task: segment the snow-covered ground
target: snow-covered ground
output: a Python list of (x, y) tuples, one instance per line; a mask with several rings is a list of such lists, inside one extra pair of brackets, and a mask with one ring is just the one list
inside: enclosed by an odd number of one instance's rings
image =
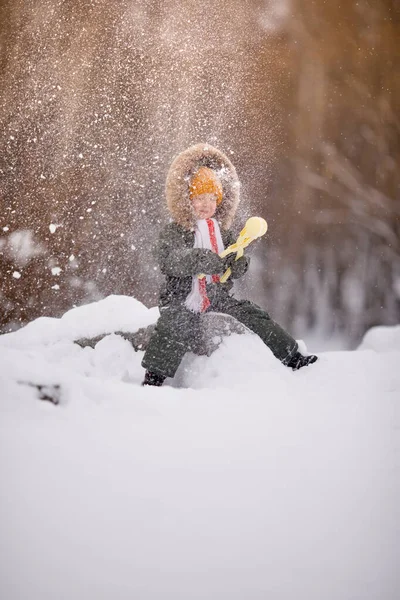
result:
[[(295, 373), (280, 364), (254, 334), (229, 336), (210, 358), (187, 355), (174, 381), (168, 380), (163, 388), (142, 388), (141, 358), (124, 339), (111, 334), (91, 350), (72, 343), (74, 339), (115, 330), (133, 331), (157, 319), (157, 309), (149, 310), (132, 298), (113, 297), (69, 311), (62, 319), (39, 319), (17, 332), (0, 337), (1, 482), (0, 597), (7, 600), (394, 600), (400, 597), (399, 561), (400, 551), (400, 328), (377, 328), (368, 333), (360, 349), (352, 352), (324, 352), (316, 364)], [(25, 383), (61, 385), (60, 405), (38, 400), (36, 388)]]

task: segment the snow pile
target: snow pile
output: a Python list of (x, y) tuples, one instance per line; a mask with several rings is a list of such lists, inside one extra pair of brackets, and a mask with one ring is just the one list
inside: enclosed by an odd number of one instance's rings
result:
[(158, 308), (147, 309), (144, 305), (135, 299), (130, 297), (112, 295), (96, 303), (84, 305), (66, 312), (61, 319), (41, 317), (15, 332), (3, 335), (1, 339), (3, 345), (22, 347), (56, 343), (60, 341), (71, 341), (84, 337), (94, 337), (100, 334), (116, 331), (122, 331), (133, 332), (156, 321), (159, 315)]
[(392, 327), (379, 326), (371, 328), (365, 335), (359, 347), (360, 350), (373, 350), (377, 352), (400, 352), (400, 325)]
[[(9, 600), (19, 599), (174, 600), (261, 600), (321, 600), (396, 600), (400, 589), (397, 562), (399, 553), (400, 399), (399, 347), (385, 345), (397, 329), (374, 332), (374, 350), (324, 353), (314, 366), (295, 373), (281, 365), (253, 334), (228, 337), (210, 358), (187, 355), (175, 378), (159, 389), (140, 387), (142, 352), (135, 353), (129, 343), (112, 334), (98, 343), (94, 350), (73, 345), (72, 339), (114, 330), (132, 331), (156, 320), (157, 309), (149, 310), (132, 298), (110, 297), (105, 300), (69, 311), (62, 319), (39, 319), (17, 332), (0, 337), (1, 443), (1, 539), (0, 596)], [(60, 406), (37, 400), (37, 390), (27, 383), (61, 385)]]

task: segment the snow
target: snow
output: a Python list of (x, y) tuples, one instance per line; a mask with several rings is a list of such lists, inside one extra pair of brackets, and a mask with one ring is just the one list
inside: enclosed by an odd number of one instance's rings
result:
[[(32, 230), (25, 230), (23, 229), (12, 232), (6, 237), (0, 238), (0, 250), (2, 250), (9, 260), (11, 260), (17, 265), (24, 267), (35, 257), (44, 254), (46, 250), (45, 246), (36, 239)], [(2, 231), (7, 232), (9, 228), (4, 227)]]
[[(12, 599), (176, 600), (235, 599), (308, 600), (395, 600), (400, 592), (397, 561), (399, 556), (400, 394), (400, 328), (376, 328), (367, 334), (359, 351), (323, 352), (316, 364), (294, 373), (279, 363), (254, 334), (228, 336), (211, 357), (186, 356), (174, 380), (168, 380), (163, 388), (142, 388), (141, 354), (116, 334), (105, 337), (94, 350), (71, 343), (74, 339), (118, 330), (133, 331), (157, 320), (158, 310), (148, 309), (132, 297), (111, 296), (98, 302), (70, 310), (60, 319), (40, 318), (14, 333), (0, 336), (1, 494), (0, 597)], [(62, 386), (59, 406), (38, 400), (36, 389), (21, 382)]]
[(359, 348), (365, 350), (373, 350), (377, 352), (392, 352), (399, 351), (400, 347), (400, 325), (391, 327), (381, 326), (373, 327), (366, 333)]

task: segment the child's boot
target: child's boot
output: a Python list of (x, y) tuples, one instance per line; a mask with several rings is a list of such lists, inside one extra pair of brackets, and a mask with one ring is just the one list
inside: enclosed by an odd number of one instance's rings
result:
[(294, 370), (297, 370), (305, 366), (307, 366), (317, 361), (318, 357), (314, 355), (303, 356), (300, 352), (296, 351), (290, 358), (287, 362), (285, 362), (286, 366), (290, 367)]
[(142, 383), (142, 386), (154, 386), (158, 387), (162, 386), (166, 378), (166, 376), (160, 375), (156, 373), (147, 370), (144, 379)]

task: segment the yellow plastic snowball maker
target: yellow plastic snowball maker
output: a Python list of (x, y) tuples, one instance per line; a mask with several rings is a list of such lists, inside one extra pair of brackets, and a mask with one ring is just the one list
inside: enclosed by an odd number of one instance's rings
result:
[[(250, 217), (247, 221), (244, 227), (240, 233), (236, 242), (224, 250), (219, 256), (222, 258), (232, 253), (236, 252), (236, 260), (243, 256), (244, 250), (252, 241), (262, 236), (267, 232), (268, 226), (266, 220), (260, 217)], [(231, 268), (229, 267), (219, 281), (223, 283), (231, 276)], [(198, 275), (199, 280), (206, 276), (204, 273)]]
[[(243, 256), (244, 250), (252, 241), (262, 236), (267, 232), (268, 226), (266, 220), (260, 217), (250, 217), (247, 221), (244, 227), (240, 233), (236, 242), (224, 250), (219, 257), (223, 258), (231, 253), (236, 252), (236, 260)], [(229, 267), (219, 281), (223, 283), (228, 279), (231, 274), (231, 268)]]

